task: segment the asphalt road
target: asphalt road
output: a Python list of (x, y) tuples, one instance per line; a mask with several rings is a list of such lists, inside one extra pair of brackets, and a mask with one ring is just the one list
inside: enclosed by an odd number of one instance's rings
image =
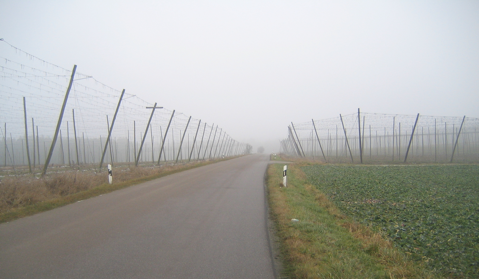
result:
[(268, 156), (251, 155), (190, 170), (172, 175), (11, 222), (0, 225), (0, 278), (275, 278), (275, 273), (268, 237), (267, 220), (267, 206), (265, 200), (264, 175), (269, 160)]

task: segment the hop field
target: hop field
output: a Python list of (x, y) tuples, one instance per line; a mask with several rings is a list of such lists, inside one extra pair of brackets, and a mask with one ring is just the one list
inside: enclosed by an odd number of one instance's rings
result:
[(479, 278), (479, 165), (412, 165), (390, 166), (359, 166), (313, 165), (302, 167), (309, 181), (330, 198), (340, 209), (346, 215), (383, 233), (392, 240), (394, 244), (416, 261), (424, 261), (432, 269), (447, 277), (470, 278)]

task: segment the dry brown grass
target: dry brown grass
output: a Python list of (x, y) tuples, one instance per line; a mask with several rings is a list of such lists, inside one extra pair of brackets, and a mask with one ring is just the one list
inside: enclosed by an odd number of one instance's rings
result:
[[(93, 171), (87, 171), (73, 170), (68, 172), (48, 174), (45, 178), (41, 178), (30, 176), (6, 177), (0, 180), (0, 215), (10, 211), (22, 208), (44, 202), (70, 196), (75, 194), (99, 187), (108, 183), (108, 178), (106, 170), (100, 173)], [(205, 162), (203, 163), (195, 163), (172, 166), (152, 167), (133, 167), (129, 168), (128, 166), (118, 167), (114, 169), (113, 178), (114, 185), (134, 180), (138, 180), (152, 178), (165, 174), (171, 173), (185, 169), (207, 164), (212, 162)]]

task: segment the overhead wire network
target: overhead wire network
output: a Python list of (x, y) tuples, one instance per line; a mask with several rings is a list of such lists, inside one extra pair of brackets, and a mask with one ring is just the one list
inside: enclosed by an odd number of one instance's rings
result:
[[(60, 111), (72, 73), (72, 69), (67, 69), (42, 59), (1, 39), (0, 44), (0, 130), (1, 141), (4, 148), (0, 149), (3, 165), (13, 164), (13, 157), (8, 163), (6, 158), (10, 150), (16, 153), (16, 164), (26, 164), (25, 121), (25, 112), (30, 153), (35, 152), (34, 164), (42, 164), (49, 150), (59, 117)], [(190, 155), (195, 159), (199, 159), (199, 142), (193, 144), (195, 137), (199, 140), (216, 128), (212, 123), (201, 123), (202, 129), (197, 128), (200, 120), (180, 112), (175, 112), (168, 132), (167, 128), (174, 111), (166, 108), (158, 108), (163, 104), (157, 104), (142, 147), (142, 141), (154, 102), (144, 100), (125, 90), (111, 134), (106, 161), (117, 162), (134, 162), (141, 146), (140, 161), (158, 161), (161, 147), (164, 139), (162, 160), (189, 159)], [(61, 164), (98, 163), (101, 159), (106, 140), (119, 102), (122, 91), (105, 84), (90, 75), (76, 71), (60, 127), (60, 133), (51, 162)], [(223, 153), (238, 154), (241, 144), (231, 139), (221, 129), (221, 140), (231, 142), (229, 149), (223, 148)], [(216, 148), (217, 141), (207, 148)], [(180, 151), (181, 139), (183, 143)], [(202, 147), (206, 148), (206, 141)]]
[(390, 114), (361, 112), (343, 115), (333, 118), (313, 120), (299, 123), (291, 123), (288, 131), (287, 138), (281, 141), (281, 151), (290, 155), (302, 157), (308, 157), (330, 162), (350, 162), (355, 163), (368, 162), (372, 163), (377, 162), (475, 162), (479, 161), (479, 118), (474, 118), (463, 116), (439, 116)]

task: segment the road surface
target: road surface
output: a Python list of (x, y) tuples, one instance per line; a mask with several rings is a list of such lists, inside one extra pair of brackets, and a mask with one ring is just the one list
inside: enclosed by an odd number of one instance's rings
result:
[(275, 271), (268, 239), (267, 218), (267, 205), (265, 201), (264, 176), (269, 159), (263, 155), (251, 155), (190, 170), (165, 177), (11, 222), (0, 224), (0, 278), (240, 278), (275, 278)]

